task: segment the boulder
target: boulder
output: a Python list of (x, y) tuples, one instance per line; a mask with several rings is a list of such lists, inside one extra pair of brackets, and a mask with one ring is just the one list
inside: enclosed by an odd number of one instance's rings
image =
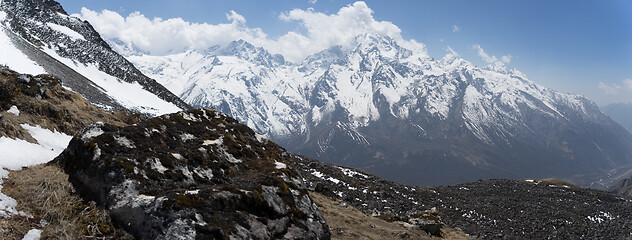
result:
[(317, 207), (310, 197), (300, 174), (292, 168), (290, 156), (286, 151), (230, 117), (210, 109), (200, 109), (171, 114), (149, 119), (133, 125), (122, 127), (99, 123), (90, 126), (82, 130), (73, 138), (68, 147), (54, 162), (61, 165), (80, 195), (87, 200), (93, 200), (108, 209), (115, 224), (141, 239), (330, 239), (329, 229)]

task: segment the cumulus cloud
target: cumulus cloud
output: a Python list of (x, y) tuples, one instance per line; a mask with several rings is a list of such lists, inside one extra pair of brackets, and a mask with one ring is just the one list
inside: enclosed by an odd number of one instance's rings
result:
[(452, 28), (452, 32), (459, 32), (460, 31), (460, 27), (456, 25), (453, 25)]
[(244, 24), (246, 23), (246, 19), (241, 15), (237, 13), (233, 10), (230, 11), (230, 12), (226, 14), (227, 19), (232, 22), (235, 23), (239, 23)]
[(215, 24), (187, 22), (180, 18), (169, 19), (165, 20), (160, 18), (149, 19), (137, 11), (124, 18), (116, 12), (105, 10), (98, 12), (83, 8), (80, 14), (75, 16), (89, 21), (102, 36), (107, 39), (118, 39), (124, 43), (135, 47), (152, 55), (162, 55), (184, 51), (188, 49), (203, 49), (241, 39), (264, 48), (273, 53), (279, 53), (285, 56), (290, 61), (300, 61), (309, 55), (337, 45), (347, 48), (352, 47), (356, 36), (364, 33), (388, 36), (407, 48), (415, 50), (419, 53), (427, 55), (424, 45), (413, 40), (405, 40), (401, 35), (401, 30), (391, 22), (374, 20), (373, 11), (363, 2), (359, 1), (344, 7), (334, 14), (327, 14), (315, 11), (311, 8), (305, 9), (296, 9), (280, 14), (279, 18), (289, 23), (297, 23), (305, 30), (305, 34), (294, 31), (287, 32), (275, 39), (269, 37), (259, 28), (250, 28), (246, 26), (246, 19), (234, 11), (228, 12), (226, 16), (229, 23)]
[(621, 89), (622, 87), (616, 84), (609, 84), (601, 82), (600, 82), (598, 86), (601, 89), (607, 94), (610, 95), (617, 95)]
[(317, 2), (317, 0), (309, 0), (307, 1), (311, 4), (316, 4)]
[(499, 63), (507, 64), (511, 62), (512, 56), (510, 55), (501, 56), (499, 60), (496, 56), (492, 56), (486, 53), (483, 48), (480, 45), (476, 44), (471, 47), (476, 50), (477, 50), (479, 56), (486, 62), (490, 64)]
[(72, 15), (89, 21), (102, 36), (107, 39), (117, 39), (128, 45), (132, 45), (140, 49), (153, 55), (162, 55), (171, 53), (184, 51), (190, 48), (197, 49), (203, 49), (215, 45), (229, 42), (238, 39), (243, 39), (249, 41), (256, 41), (260, 39), (266, 39), (266, 35), (261, 29), (245, 27), (245, 18), (233, 11), (225, 15), (231, 23), (213, 25), (204, 23), (202, 24), (187, 22), (180, 18), (176, 18), (164, 20), (160, 18), (150, 19), (138, 12), (131, 13), (128, 17), (123, 17), (114, 11), (104, 10), (100, 13), (82, 7), (81, 15)]

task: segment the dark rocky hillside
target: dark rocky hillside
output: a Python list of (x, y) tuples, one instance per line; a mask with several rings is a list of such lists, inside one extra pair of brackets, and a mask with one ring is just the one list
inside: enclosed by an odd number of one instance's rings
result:
[(132, 126), (120, 127), (107, 124), (96, 124), (84, 129), (76, 135), (68, 147), (54, 162), (61, 165), (82, 197), (94, 201), (108, 209), (115, 223), (138, 238), (149, 239), (267, 239), (275, 238), (292, 239), (329, 239), (329, 229), (324, 219), (311, 199), (299, 173), (289, 166), (290, 154), (233, 119), (213, 110), (204, 109), (176, 113), (146, 120)]
[[(301, 171), (312, 189), (325, 195), (340, 199), (368, 214), (377, 215), (385, 219), (405, 221), (412, 223), (419, 223), (418, 218), (422, 216), (427, 220), (435, 216), (439, 218), (440, 223), (462, 230), (474, 237), (485, 239), (625, 239), (631, 237), (632, 231), (629, 227), (632, 222), (632, 201), (604, 191), (580, 188), (558, 180), (485, 180), (451, 186), (431, 187), (422, 188), (403, 185), (391, 182), (357, 170), (330, 165), (303, 157), (294, 156), (295, 163)], [(419, 226), (427, 226), (427, 222)]]

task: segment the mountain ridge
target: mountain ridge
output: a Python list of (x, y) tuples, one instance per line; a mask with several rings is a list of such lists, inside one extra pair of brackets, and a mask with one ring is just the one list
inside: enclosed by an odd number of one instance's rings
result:
[[(67, 86), (81, 94), (89, 100), (99, 106), (117, 110), (130, 109), (155, 115), (190, 107), (161, 85), (144, 75), (122, 56), (113, 51), (89, 23), (67, 15), (60, 4), (54, 1), (46, 0), (5, 0), (0, 3), (0, 10), (4, 14), (2, 28), (12, 39), (13, 45), (38, 65), (42, 66), (47, 72), (64, 78)], [(116, 88), (128, 89), (127, 94), (136, 93), (138, 99), (134, 100), (122, 93), (117, 93)]]
[[(578, 176), (600, 172), (630, 164), (632, 149), (625, 142), (632, 143), (632, 136), (621, 133), (618, 125), (607, 118), (592, 101), (578, 95), (562, 93), (537, 85), (520, 72), (498, 61), (483, 68), (477, 67), (452, 52), (437, 61), (418, 49), (407, 49), (388, 37), (369, 34), (356, 36), (356, 48), (333, 47), (308, 57), (302, 63), (262, 64), (240, 54), (242, 50), (201, 52), (193, 50), (164, 57), (152, 56), (127, 56), (131, 61), (147, 74), (154, 77), (193, 106), (211, 106), (236, 118), (293, 151), (330, 162), (360, 168), (388, 178), (398, 174), (382, 172), (387, 165), (407, 172), (407, 166), (429, 164), (445, 170), (451, 163), (478, 172), (457, 181), (466, 181), (489, 177), (560, 177), (586, 186), (598, 179), (582, 181)], [(410, 178), (389, 178), (411, 184), (433, 185), (458, 182), (432, 179), (441, 175), (426, 170), (429, 176), (420, 181)], [(399, 136), (405, 137), (395, 146), (383, 144)], [(264, 48), (251, 47), (265, 53), (258, 56), (272, 56)], [(238, 46), (245, 45), (241, 40), (226, 45)]]

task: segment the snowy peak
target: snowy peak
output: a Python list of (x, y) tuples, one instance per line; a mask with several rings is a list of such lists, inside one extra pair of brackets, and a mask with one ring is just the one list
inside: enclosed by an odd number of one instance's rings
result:
[(216, 51), (212, 51), (211, 53), (221, 56), (234, 56), (239, 58), (243, 60), (254, 62), (267, 67), (272, 67), (285, 64), (285, 60), (283, 56), (279, 54), (273, 55), (266, 50), (260, 47), (256, 47), (249, 43), (243, 40), (237, 40), (239, 41), (234, 41), (223, 47), (219, 47)]
[(412, 55), (412, 51), (401, 47), (396, 41), (389, 37), (384, 35), (364, 34), (358, 36), (354, 39), (357, 47), (352, 51), (364, 55), (371, 55), (378, 56), (384, 59), (395, 60), (404, 59)]
[[(356, 37), (353, 48), (333, 47), (310, 56), (300, 63), (284, 63), (265, 50), (243, 41), (237, 41), (202, 52), (194, 51), (162, 57), (152, 56), (135, 56), (130, 58), (141, 70), (157, 79), (187, 102), (195, 106), (211, 106), (236, 118), (268, 137), (287, 146), (290, 150), (325, 160), (376, 171), (397, 164), (403, 168), (422, 167), (422, 162), (438, 161), (441, 168), (455, 163), (466, 169), (477, 169), (465, 175), (463, 181), (476, 180), (473, 176), (493, 176), (519, 172), (531, 177), (541, 173), (546, 162), (556, 162), (548, 177), (588, 172), (626, 164), (632, 156), (632, 137), (621, 135), (613, 124), (588, 99), (577, 95), (560, 93), (535, 84), (523, 74), (499, 62), (482, 68), (475, 66), (452, 51), (438, 61), (428, 57), (422, 45), (373, 34), (361, 34)], [(409, 179), (401, 181), (417, 184), (446, 183), (433, 180), (446, 178), (431, 172), (422, 177), (410, 172), (402, 175)], [(608, 132), (609, 139), (622, 138), (631, 145), (604, 141), (597, 132)], [(516, 164), (505, 159), (518, 159)]]

